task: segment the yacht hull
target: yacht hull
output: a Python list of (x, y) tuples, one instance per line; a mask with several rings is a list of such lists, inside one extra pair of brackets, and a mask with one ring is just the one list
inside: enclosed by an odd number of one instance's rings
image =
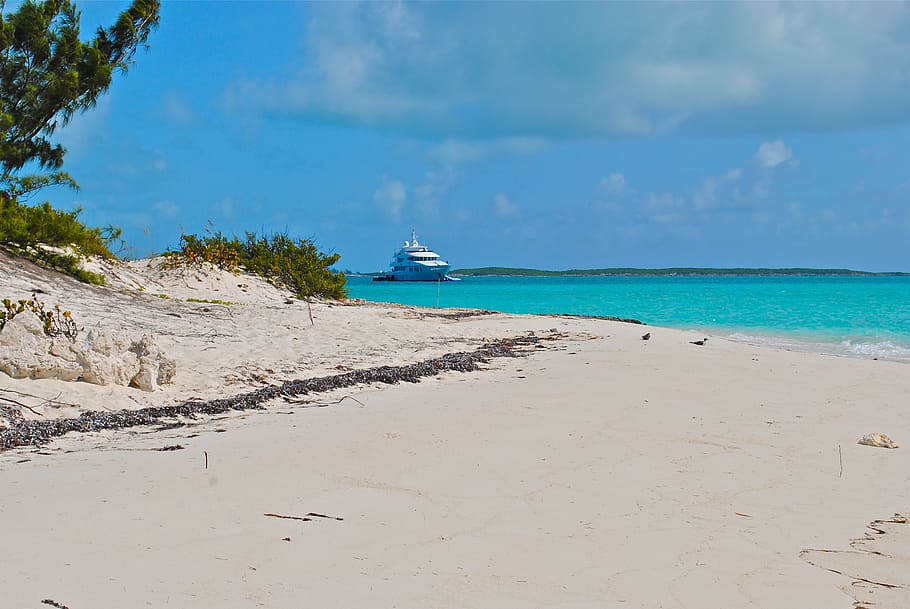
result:
[(444, 281), (450, 279), (447, 277), (448, 267), (444, 269), (428, 271), (419, 270), (417, 271), (396, 271), (384, 273), (383, 275), (378, 275), (373, 278), (374, 281)]

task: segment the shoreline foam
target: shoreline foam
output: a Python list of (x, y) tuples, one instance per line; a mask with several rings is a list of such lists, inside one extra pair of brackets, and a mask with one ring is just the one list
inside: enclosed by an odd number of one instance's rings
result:
[(772, 348), (824, 355), (846, 357), (857, 359), (868, 359), (890, 361), (902, 363), (910, 363), (910, 346), (904, 346), (888, 340), (869, 340), (833, 338), (827, 341), (785, 336), (771, 332), (749, 334), (742, 332), (733, 332), (725, 336), (733, 341), (765, 346)]

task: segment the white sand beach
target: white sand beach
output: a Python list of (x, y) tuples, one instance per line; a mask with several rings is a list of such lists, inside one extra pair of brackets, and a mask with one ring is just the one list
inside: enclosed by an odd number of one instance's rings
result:
[[(690, 344), (703, 335), (594, 319), (471, 313), (363, 303), (301, 302), (255, 278), (208, 270), (161, 273), (146, 261), (108, 270), (109, 286), (94, 288), (3, 256), (0, 260), (0, 297), (25, 298), (38, 289), (42, 300), (71, 310), (80, 327), (122, 329), (138, 337), (149, 332), (176, 366), (174, 381), (149, 392), (131, 387), (0, 375), (0, 396), (20, 402), (23, 420), (49, 420), (91, 410), (112, 411), (228, 397), (273, 384), (383, 365), (399, 366), (482, 346), (485, 341), (534, 334), (549, 338), (520, 358), (491, 358), (480, 371), (439, 373), (416, 384), (364, 385), (268, 403), (264, 409), (180, 421), (182, 427), (152, 426), (65, 435), (39, 447), (18, 447), (0, 453), (1, 606), (24, 608), (63, 606), (73, 609), (116, 607), (213, 607), (690, 608), (778, 607), (907, 609), (910, 605), (910, 525), (894, 514), (910, 515), (910, 368), (906, 364), (784, 351), (711, 337), (704, 347)], [(856, 444), (862, 435), (882, 432), (902, 446), (891, 450)], [(189, 298), (237, 303), (188, 302)]]

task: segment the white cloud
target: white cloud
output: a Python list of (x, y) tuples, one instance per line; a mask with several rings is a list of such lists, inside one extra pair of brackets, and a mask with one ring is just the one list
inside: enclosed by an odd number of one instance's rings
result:
[(155, 215), (160, 219), (170, 220), (176, 217), (180, 211), (180, 207), (174, 202), (167, 200), (162, 200), (153, 204), (151, 208)]
[(56, 132), (57, 139), (67, 150), (67, 161), (71, 162), (96, 155), (97, 149), (107, 145), (111, 139), (110, 129), (108, 125), (110, 119), (114, 112), (114, 107), (110, 95), (100, 96), (96, 106), (87, 112), (73, 116), (70, 122)]
[(645, 217), (654, 222), (661, 224), (680, 224), (686, 219), (688, 211), (685, 198), (669, 193), (652, 193), (645, 200), (642, 206), (642, 210)]
[(192, 121), (197, 117), (186, 100), (181, 94), (175, 92), (171, 92), (166, 94), (162, 102), (162, 111), (165, 117), (172, 121), (179, 123), (187, 123)]
[(693, 208), (700, 212), (708, 212), (714, 210), (730, 210), (743, 207), (761, 205), (771, 200), (776, 176), (784, 169), (797, 167), (799, 163), (794, 159), (792, 150), (781, 139), (762, 143), (758, 148), (753, 158), (742, 167), (732, 169), (721, 175), (707, 177), (694, 191), (692, 197)]
[(717, 202), (718, 180), (713, 177), (708, 177), (703, 182), (695, 191), (693, 195), (693, 204), (696, 210), (703, 211), (712, 208)]
[(693, 190), (690, 197), (673, 192), (638, 192), (621, 172), (613, 172), (599, 181), (598, 194), (589, 206), (593, 212), (605, 212), (616, 218), (634, 219), (645, 224), (653, 223), (688, 230), (716, 215), (734, 213), (743, 217), (752, 217), (756, 222), (769, 223), (775, 206), (781, 206), (774, 194), (775, 180), (786, 170), (791, 170), (798, 166), (790, 149), (780, 141), (763, 143), (752, 158), (747, 157), (742, 167), (737, 167), (720, 174), (705, 177)]
[(607, 177), (601, 179), (600, 184), (601, 189), (605, 194), (613, 196), (622, 195), (626, 190), (626, 180), (624, 175), (615, 171)]
[(389, 216), (393, 218), (399, 217), (407, 199), (407, 189), (401, 181), (390, 179), (384, 176), (382, 184), (374, 193), (374, 200), (378, 202)]
[(769, 142), (765, 142), (761, 144), (756, 152), (755, 157), (756, 161), (763, 167), (774, 167), (783, 163), (789, 161), (793, 158), (792, 151), (781, 139)]
[[(448, 138), (429, 148), (428, 159), (437, 165), (426, 172), (424, 180), (414, 188), (414, 193), (417, 210), (426, 220), (436, 220), (440, 218), (440, 207), (446, 196), (457, 185), (460, 166), (471, 163), (476, 163), (493, 156), (504, 154), (530, 154), (539, 150), (545, 145), (545, 141), (537, 138), (510, 137), (485, 140), (472, 140)], [(499, 194), (494, 199), (494, 213), (501, 217), (508, 217), (516, 214), (518, 210), (505, 195)]]
[(590, 210), (597, 212), (605, 212), (611, 214), (618, 214), (625, 213), (627, 204), (634, 204), (637, 197), (635, 190), (631, 188), (625, 176), (619, 172), (614, 172), (599, 180), (597, 193), (590, 204)]
[(743, 201), (743, 179), (746, 174), (743, 169), (737, 168), (718, 176), (710, 176), (704, 180), (700, 186), (695, 189), (692, 198), (694, 210), (705, 211), (718, 208), (729, 208), (737, 206)]
[(457, 181), (457, 172), (451, 164), (427, 171), (423, 182), (414, 188), (417, 209), (425, 219), (434, 220), (440, 217), (440, 204), (444, 196), (453, 188)]
[(499, 193), (493, 198), (493, 213), (497, 216), (501, 218), (516, 217), (519, 213), (520, 209), (518, 205), (511, 201), (507, 194)]
[(216, 204), (216, 208), (217, 210), (227, 222), (232, 222), (234, 218), (235, 202), (233, 198), (229, 197), (226, 197)]
[(160, 150), (154, 150), (153, 155), (152, 166), (155, 171), (159, 173), (163, 173), (167, 170), (168, 166), (167, 158), (164, 153)]
[(230, 96), (246, 108), (272, 109), (411, 134), (474, 139), (509, 137), (561, 138), (682, 132), (703, 134), (759, 132), (790, 129), (833, 130), (902, 123), (910, 119), (910, 3), (707, 3), (703, 4), (611, 3), (395, 3), (325, 3), (310, 5), (298, 75), (281, 81), (239, 83)]
[(596, 212), (605, 212), (612, 216), (611, 223), (621, 218), (625, 221), (632, 221), (641, 226), (651, 224), (675, 225), (680, 228), (687, 223), (692, 211), (686, 197), (669, 192), (657, 193), (639, 193), (620, 172), (614, 172), (599, 181), (599, 196), (592, 201), (590, 208)]
[(488, 140), (470, 140), (447, 138), (432, 148), (429, 155), (431, 159), (446, 165), (462, 164), (479, 161), (494, 155), (503, 153), (516, 154), (530, 154), (539, 150), (545, 145), (544, 140), (539, 138), (519, 137), (511, 137)]

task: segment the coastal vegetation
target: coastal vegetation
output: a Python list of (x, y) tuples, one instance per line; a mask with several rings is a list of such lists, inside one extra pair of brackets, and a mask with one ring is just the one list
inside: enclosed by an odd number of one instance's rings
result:
[(78, 328), (69, 310), (63, 311), (58, 303), (52, 310), (45, 310), (45, 303), (38, 300), (37, 294), (33, 294), (31, 299), (21, 299), (14, 302), (10, 298), (5, 298), (0, 302), (3, 306), (0, 310), (0, 330), (2, 330), (8, 322), (21, 313), (30, 312), (34, 314), (42, 324), (45, 334), (52, 337), (57, 336), (63, 336), (74, 342), (78, 334)]
[(80, 265), (81, 256), (114, 257), (107, 244), (121, 235), (118, 228), (88, 228), (78, 220), (81, 209), (65, 212), (54, 209), (49, 202), (34, 207), (25, 202), (32, 193), (48, 186), (60, 185), (79, 188), (74, 178), (61, 169), (66, 151), (62, 145), (50, 141), (56, 130), (70, 121), (72, 117), (94, 106), (110, 85), (115, 71), (126, 72), (137, 50), (145, 45), (151, 31), (159, 24), (159, 0), (135, 0), (110, 28), (98, 28), (94, 38), (86, 42), (80, 40), (80, 13), (70, 0), (23, 1), (13, 12), (5, 13), (5, 2), (0, 0), (0, 244), (11, 252), (90, 283), (103, 283), (103, 276), (83, 270)]
[(314, 296), (335, 299), (347, 298), (345, 274), (330, 269), (341, 257), (337, 254), (326, 254), (320, 251), (312, 241), (303, 239), (294, 239), (283, 233), (275, 233), (270, 236), (247, 232), (243, 239), (236, 236), (230, 238), (217, 231), (202, 235), (182, 235), (179, 248), (165, 252), (165, 264), (172, 267), (208, 263), (233, 272), (244, 270), (262, 277), (277, 286), (291, 290), (299, 299)]
[(83, 269), (80, 264), (82, 256), (98, 256), (108, 259), (115, 258), (108, 245), (121, 236), (121, 230), (114, 226), (89, 228), (78, 219), (82, 209), (65, 212), (56, 209), (46, 202), (38, 206), (30, 206), (0, 194), (0, 244), (9, 252), (29, 259), (43, 266), (55, 269), (86, 283), (103, 284), (104, 277)]
[(859, 271), (846, 269), (780, 268), (709, 268), (687, 267), (661, 268), (654, 269), (640, 268), (573, 269), (558, 271), (523, 268), (495, 267), (482, 267), (455, 270), (450, 274), (464, 276), (539, 276), (543, 277), (562, 276), (910, 276), (910, 273), (882, 273)]

